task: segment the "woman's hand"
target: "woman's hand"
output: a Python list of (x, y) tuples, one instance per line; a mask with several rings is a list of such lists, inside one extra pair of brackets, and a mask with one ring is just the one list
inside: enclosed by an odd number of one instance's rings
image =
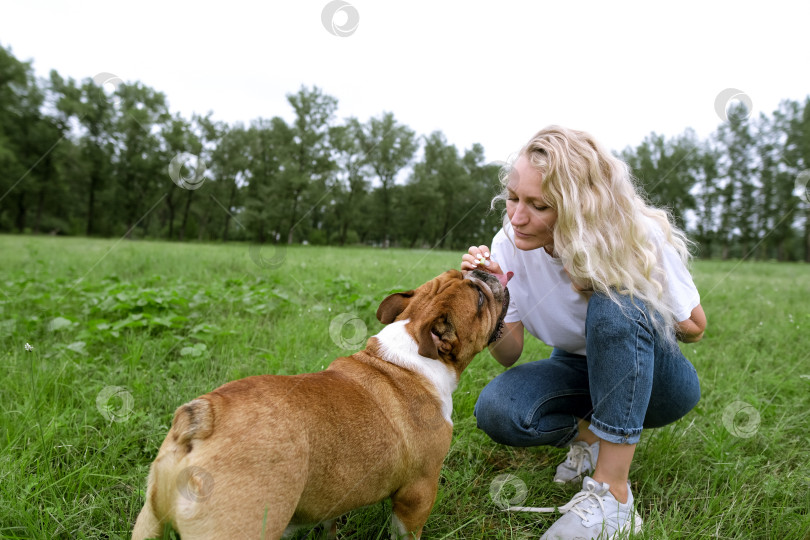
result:
[(471, 246), (466, 254), (462, 255), (461, 270), (470, 270), (479, 269), (494, 274), (502, 274), (504, 273), (498, 263), (490, 259), (490, 250), (485, 244), (480, 246)]
[[(524, 326), (521, 321), (510, 323), (504, 323), (504, 330), (499, 340), (489, 345), (489, 349), (493, 357), (501, 364), (506, 367), (513, 365), (520, 357), (523, 347), (523, 334)], [(462, 256), (461, 269), (466, 270), (479, 269), (494, 274), (505, 274), (498, 263), (490, 259), (490, 251), (488, 245), (470, 246), (468, 252)]]

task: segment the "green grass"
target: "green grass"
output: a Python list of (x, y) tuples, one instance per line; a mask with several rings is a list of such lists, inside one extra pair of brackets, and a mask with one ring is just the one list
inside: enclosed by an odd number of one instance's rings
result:
[[(0, 236), (0, 341), (0, 538), (127, 538), (144, 499), (145, 477), (177, 406), (232, 379), (260, 373), (290, 374), (318, 370), (380, 329), (374, 314), (379, 301), (391, 291), (411, 288), (458, 264), (461, 253), (452, 252), (294, 247), (253, 252), (245, 245), (206, 245), (37, 237)], [(673, 425), (643, 433), (630, 476), (647, 539), (749, 538), (810, 540), (810, 265), (699, 261), (693, 267), (710, 325), (702, 343), (681, 346), (700, 373), (703, 396), (695, 410)], [(454, 440), (441, 477), (439, 496), (425, 531), (424, 538), (495, 539), (536, 539), (557, 516), (502, 513), (490, 498), (490, 485), (499, 475), (510, 474), (527, 486), (526, 505), (545, 506), (565, 504), (577, 489), (554, 484), (550, 477), (566, 451), (552, 448), (515, 449), (497, 445), (476, 429), (472, 411), (479, 390), (503, 369), (484, 351), (468, 367), (454, 396)], [(340, 521), (340, 537), (362, 540), (387, 537), (388, 504), (355, 511)], [(529, 340), (523, 360), (545, 357), (549, 348)]]

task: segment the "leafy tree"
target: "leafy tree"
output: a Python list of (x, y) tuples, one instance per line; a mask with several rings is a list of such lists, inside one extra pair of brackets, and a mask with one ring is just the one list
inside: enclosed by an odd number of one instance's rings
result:
[(718, 238), (719, 224), (718, 215), (720, 211), (719, 204), (719, 181), (718, 163), (720, 159), (720, 152), (711, 141), (704, 141), (695, 157), (696, 184), (693, 191), (696, 202), (695, 209), (695, 222), (693, 234), (694, 240), (698, 243), (701, 257), (712, 258)]
[(795, 187), (799, 197), (798, 204), (804, 215), (803, 248), (805, 262), (810, 262), (810, 186), (806, 182), (810, 173), (810, 97), (806, 98), (801, 110), (790, 116), (787, 122), (788, 128), (785, 155), (786, 160), (792, 167), (791, 173), (796, 180)]
[(648, 136), (634, 149), (625, 149), (621, 156), (629, 165), (633, 173), (644, 189), (651, 203), (659, 207), (669, 208), (680, 228), (685, 228), (686, 222), (685, 216), (687, 211), (695, 208), (695, 201), (691, 192), (695, 181), (695, 170), (699, 147), (694, 131), (688, 130), (683, 134), (668, 141), (663, 135), (653, 133)]
[[(114, 100), (104, 92), (102, 88), (89, 79), (80, 84), (71, 79), (65, 80), (55, 71), (50, 72), (50, 84), (56, 100), (56, 108), (61, 119), (66, 124), (73, 122), (77, 125), (75, 144), (79, 152), (71, 170), (74, 176), (70, 181), (77, 191), (84, 193), (85, 223), (84, 233), (89, 236), (99, 233), (108, 235), (112, 233), (112, 224), (101, 229), (98, 225), (100, 210), (97, 203), (100, 193), (111, 184), (113, 155), (115, 151), (113, 121), (115, 112)], [(112, 222), (115, 212), (107, 212)]]
[(763, 233), (759, 254), (760, 258), (776, 257), (779, 261), (793, 258), (789, 245), (795, 235), (793, 228), (800, 200), (794, 195), (794, 183), (795, 167), (787, 166), (785, 157), (787, 137), (790, 121), (799, 116), (799, 105), (795, 102), (783, 102), (771, 117), (762, 114), (757, 122), (757, 140), (756, 144), (760, 166), (760, 192), (758, 198), (762, 207), (760, 229)]
[(751, 131), (747, 108), (742, 104), (734, 104), (729, 108), (728, 121), (720, 125), (717, 134), (718, 143), (723, 150), (724, 158), (721, 165), (724, 169), (724, 185), (720, 192), (722, 208), (719, 234), (725, 241), (722, 254), (723, 260), (728, 258), (734, 245), (739, 242), (741, 257), (748, 256), (752, 243), (756, 240), (758, 233), (756, 226), (759, 209), (756, 204), (755, 196), (756, 186), (753, 179), (755, 175), (754, 150), (754, 137)]
[[(329, 136), (333, 153), (333, 159), (337, 166), (330, 178), (327, 188), (331, 193), (332, 210), (337, 232), (336, 240), (339, 245), (345, 245), (350, 239), (349, 232), (358, 227), (362, 227), (363, 211), (369, 191), (369, 183), (364, 151), (360, 143), (360, 137), (363, 127), (356, 118), (349, 118), (343, 125), (331, 127)], [(360, 235), (355, 232), (358, 240)]]
[(469, 150), (465, 151), (462, 161), (465, 177), (470, 189), (470, 200), (475, 202), (476, 206), (466, 215), (465, 220), (458, 229), (458, 239), (454, 243), (455, 247), (462, 249), (476, 243), (482, 238), (492, 238), (502, 226), (502, 215), (505, 209), (500, 207), (492, 208), (491, 201), (502, 190), (499, 177), (502, 164), (486, 162), (484, 147), (476, 142)]
[[(199, 140), (192, 131), (190, 123), (177, 114), (163, 124), (161, 136), (166, 147), (167, 171), (173, 160), (178, 160), (176, 169), (163, 176), (168, 179), (172, 175), (181, 180), (195, 173), (188, 170), (189, 165), (196, 167), (197, 163), (192, 164), (180, 163), (185, 161), (186, 157), (190, 158), (195, 150), (199, 152), (201, 145)], [(174, 228), (177, 214), (180, 210), (180, 199), (185, 196), (190, 205), (190, 197), (194, 190), (185, 190), (172, 181), (165, 184), (165, 199), (167, 212), (162, 213), (163, 229), (168, 229), (167, 235), (170, 240), (175, 238)], [(179, 230), (179, 239), (183, 239), (185, 228), (185, 221)]]
[(392, 203), (391, 191), (398, 173), (412, 160), (417, 148), (415, 132), (406, 126), (398, 123), (394, 117), (393, 113), (387, 112), (380, 117), (370, 119), (357, 134), (358, 139), (366, 157), (366, 162), (374, 172), (381, 185), (374, 193), (379, 198), (375, 218), (380, 225), (379, 232), (379, 239), (387, 246), (390, 242), (390, 238)]
[(438, 131), (425, 138), (422, 160), (414, 165), (407, 204), (410, 208), (410, 212), (404, 212), (406, 228), (402, 232), (410, 237), (409, 242), (412, 247), (417, 241), (430, 245), (437, 245), (442, 248), (449, 244), (454, 245), (453, 237), (462, 235), (462, 222), (478, 207), (485, 208), (486, 201), (477, 199), (461, 159), (455, 146), (448, 144), (444, 135)]
[(244, 223), (252, 239), (262, 244), (269, 240), (277, 244), (281, 239), (287, 213), (278, 196), (283, 190), (290, 172), (290, 168), (286, 158), (293, 143), (293, 131), (281, 117), (275, 117), (269, 120), (262, 119), (254, 120), (247, 133), (250, 155), (244, 214)]
[(160, 125), (170, 118), (164, 95), (138, 82), (130, 84), (121, 84), (116, 91), (116, 96), (121, 100), (114, 121), (114, 130), (118, 135), (116, 169), (114, 188), (115, 202), (114, 206), (123, 218), (126, 229), (125, 235), (129, 236), (139, 224), (146, 235), (152, 211), (165, 196), (162, 185), (165, 181), (167, 164), (165, 154), (161, 150), (161, 142), (158, 136)]
[(412, 174), (402, 194), (404, 199), (402, 205), (398, 205), (399, 210), (396, 214), (397, 236), (410, 247), (414, 247), (417, 243), (429, 247), (439, 235), (445, 206), (440, 191), (441, 174), (454, 166), (459, 167), (456, 148), (447, 145), (444, 135), (440, 132), (435, 132), (425, 139), (422, 159), (414, 164)]
[(223, 126), (218, 143), (211, 153), (212, 171), (217, 189), (216, 202), (224, 206), (221, 231), (220, 235), (222, 240), (226, 242), (230, 239), (230, 223), (242, 205), (242, 192), (240, 188), (248, 183), (250, 178), (250, 171), (251, 147), (248, 131), (242, 124), (238, 123), (231, 127)]
[[(317, 86), (310, 89), (303, 87), (297, 93), (288, 95), (287, 99), (295, 113), (295, 120), (291, 126), (292, 140), (290, 146), (278, 148), (283, 153), (289, 172), (281, 177), (284, 181), (281, 192), (277, 195), (281, 202), (290, 209), (287, 242), (292, 244), (294, 231), (309, 214), (313, 229), (318, 229), (323, 213), (322, 205), (328, 195), (326, 186), (327, 178), (335, 166), (330, 154), (329, 139), (330, 125), (337, 107), (337, 99), (323, 93)], [(301, 203), (306, 203), (308, 209), (301, 216)]]
[[(17, 60), (9, 50), (0, 47), (0, 204), (0, 224), (12, 224), (21, 233), (33, 224), (33, 231), (38, 233), (43, 222), (48, 196), (56, 182), (57, 169), (53, 151), (63, 139), (65, 126), (57, 120), (42, 113), (46, 94), (36, 80), (30, 63)], [(34, 208), (33, 221), (30, 208)]]
[(68, 209), (63, 203), (67, 194), (64, 183), (60, 181), (59, 168), (58, 164), (61, 154), (58, 147), (64, 142), (65, 126), (53, 118), (35, 114), (26, 120), (26, 126), (23, 131), (25, 149), (30, 158), (37, 157), (28, 176), (24, 180), (25, 186), (20, 192), (32, 192), (34, 213), (31, 228), (33, 233), (40, 233), (46, 225), (51, 231), (58, 232), (67, 228)]

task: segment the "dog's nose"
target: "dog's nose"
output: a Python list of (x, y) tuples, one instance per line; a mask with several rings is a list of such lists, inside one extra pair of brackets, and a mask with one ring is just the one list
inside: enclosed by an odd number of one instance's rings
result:
[(486, 283), (489, 282), (491, 283), (492, 278), (496, 278), (501, 285), (504, 289), (506, 288), (509, 280), (513, 277), (514, 273), (512, 272), (507, 272), (507, 274), (496, 274), (477, 269), (472, 270), (472, 274), (477, 278)]

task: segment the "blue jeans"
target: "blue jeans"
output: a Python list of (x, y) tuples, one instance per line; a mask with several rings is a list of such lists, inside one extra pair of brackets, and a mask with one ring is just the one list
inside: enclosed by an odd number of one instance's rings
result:
[(586, 357), (554, 348), (550, 358), (526, 363), (510, 369), (493, 379), (481, 392), (474, 410), (478, 426), (496, 442), (512, 446), (567, 446), (578, 434), (577, 418), (590, 421), (590, 430), (601, 439), (615, 443), (636, 444), (643, 428), (661, 427), (682, 417), (696, 405), (700, 397), (700, 387), (696, 371), (677, 346), (661, 338), (650, 323), (647, 308), (632, 304), (628, 297), (620, 296), (622, 306), (617, 305), (604, 294), (594, 293), (589, 301), (586, 322)]

